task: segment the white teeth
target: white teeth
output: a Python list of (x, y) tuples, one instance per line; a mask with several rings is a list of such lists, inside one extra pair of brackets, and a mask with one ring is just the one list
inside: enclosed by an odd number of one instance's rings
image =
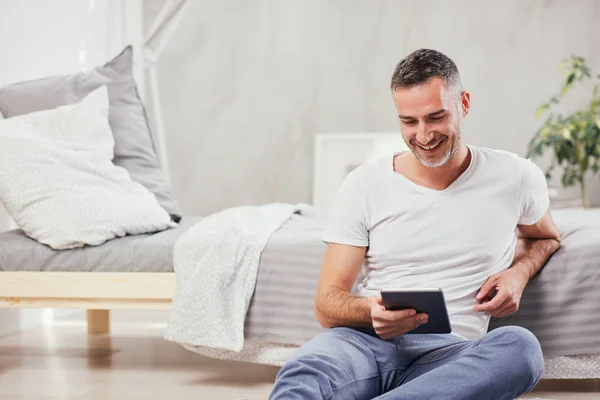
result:
[(426, 150), (431, 150), (437, 147), (441, 142), (441, 141), (435, 144), (436, 145), (428, 146), (419, 146), (422, 148)]

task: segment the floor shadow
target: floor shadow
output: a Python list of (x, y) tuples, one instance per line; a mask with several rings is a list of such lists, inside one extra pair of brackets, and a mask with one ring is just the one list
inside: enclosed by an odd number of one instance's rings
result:
[(224, 369), (220, 371), (215, 371), (210, 375), (187, 381), (185, 385), (195, 385), (199, 386), (204, 385), (212, 385), (232, 387), (248, 387), (261, 386), (267, 384), (273, 384), (279, 368), (277, 367), (266, 367), (257, 372), (246, 365), (245, 370), (236, 371), (232, 371), (232, 369)]
[(540, 392), (544, 391), (553, 392), (583, 392), (600, 393), (600, 379), (550, 379), (546, 380), (541, 380), (533, 390)]

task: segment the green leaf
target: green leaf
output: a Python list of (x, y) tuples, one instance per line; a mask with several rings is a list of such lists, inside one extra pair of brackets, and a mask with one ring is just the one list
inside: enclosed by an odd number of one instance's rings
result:
[(554, 164), (551, 164), (546, 171), (545, 174), (546, 179), (549, 180), (553, 177), (552, 176), (551, 172), (554, 170), (555, 166)]
[(542, 127), (539, 132), (539, 137), (544, 140), (548, 138), (551, 132), (551, 128), (548, 126), (546, 125)]
[(543, 104), (537, 108), (535, 114), (536, 118), (539, 118), (549, 107), (547, 103), (545, 104)]
[(600, 128), (600, 118), (597, 118), (595, 121), (595, 123), (599, 130)]
[(562, 177), (562, 182), (563, 186), (568, 187), (573, 185), (573, 182), (572, 175), (568, 172), (566, 170)]
[(563, 70), (566, 66), (568, 62), (568, 58), (564, 58), (558, 65), (558, 69), (561, 70)]
[(586, 172), (589, 166), (589, 159), (588, 157), (584, 157), (582, 160), (581, 165), (581, 170), (582, 174)]
[(567, 75), (567, 79), (563, 88), (562, 93), (563, 96), (567, 94), (571, 87), (573, 82), (575, 79), (576, 73), (574, 72), (572, 72)]
[(564, 173), (562, 179), (563, 185), (566, 187), (574, 185), (579, 179), (579, 175), (577, 170), (571, 165), (567, 165), (567, 166), (564, 171)]
[(568, 154), (566, 149), (562, 146), (558, 146), (560, 147), (557, 147), (555, 152), (558, 164), (562, 164), (564, 160), (568, 158)]

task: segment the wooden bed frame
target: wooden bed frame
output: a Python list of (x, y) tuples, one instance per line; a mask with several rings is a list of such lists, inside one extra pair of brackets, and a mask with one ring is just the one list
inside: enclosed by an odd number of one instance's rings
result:
[(109, 333), (109, 309), (164, 310), (169, 309), (175, 290), (175, 273), (139, 273), (67, 272), (16, 272), (2, 271), (0, 275), (0, 308), (74, 308), (87, 310), (88, 333)]

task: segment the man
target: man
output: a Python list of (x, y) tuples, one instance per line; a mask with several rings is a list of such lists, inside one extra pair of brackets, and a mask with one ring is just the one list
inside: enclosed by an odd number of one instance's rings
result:
[[(533, 334), (520, 327), (503, 327), (487, 333), (490, 316), (503, 317), (516, 311), (526, 284), (560, 246), (560, 236), (550, 214), (546, 183), (543, 173), (532, 163), (508, 152), (464, 145), (461, 138), (462, 123), (470, 108), (470, 93), (464, 90), (454, 61), (437, 51), (423, 49), (414, 52), (399, 63), (392, 77), (391, 88), (404, 140), (410, 150), (360, 167), (349, 174), (340, 188), (331, 210), (324, 240), (328, 244), (316, 297), (315, 310), (318, 321), (328, 329), (300, 348), (279, 372), (271, 399), (513, 399), (531, 390), (543, 374), (543, 358), (539, 343)], [(379, 289), (384, 288), (421, 288), (438, 287), (443, 289), (452, 326), (453, 334), (404, 334), (427, 321), (427, 314), (415, 314), (413, 310), (389, 311), (383, 307)], [(362, 266), (364, 275), (355, 297), (350, 292)]]

